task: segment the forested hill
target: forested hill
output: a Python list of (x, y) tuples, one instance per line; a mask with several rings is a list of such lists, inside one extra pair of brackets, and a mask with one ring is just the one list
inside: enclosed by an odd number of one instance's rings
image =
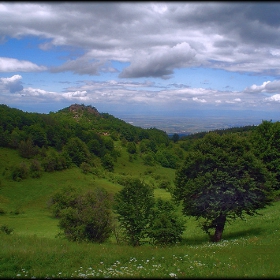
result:
[[(99, 113), (97, 109), (91, 106), (80, 105), (76, 104), (72, 105), (57, 112), (51, 112), (48, 114), (32, 113), (24, 112), (18, 109), (12, 108), (2, 104), (0, 107), (0, 113), (1, 117), (0, 122), (0, 131), (1, 135), (0, 144), (2, 146), (17, 145), (17, 141), (24, 140), (29, 137), (33, 140), (34, 144), (40, 147), (45, 145), (57, 147), (58, 148), (63, 146), (69, 138), (76, 136), (85, 141), (96, 138), (101, 135), (109, 135), (114, 139), (119, 139), (123, 138), (129, 141), (135, 141), (145, 139), (153, 139), (164, 143), (169, 140), (165, 132), (155, 128), (145, 129), (134, 126), (107, 113)], [(16, 143), (6, 143), (11, 136)]]

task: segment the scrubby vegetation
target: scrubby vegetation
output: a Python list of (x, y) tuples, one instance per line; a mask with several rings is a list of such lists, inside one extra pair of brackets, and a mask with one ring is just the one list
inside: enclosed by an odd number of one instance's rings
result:
[[(0, 104), (0, 233), (1, 251), (0, 277), (22, 278), (119, 277), (275, 277), (279, 276), (279, 240), (279, 222), (280, 122), (264, 121), (258, 126), (220, 130), (182, 137), (168, 137), (165, 132), (155, 128), (145, 129), (133, 126), (106, 113), (99, 113), (94, 107), (76, 104), (58, 111), (47, 114), (28, 113)], [(260, 245), (265, 245), (266, 253), (259, 254)], [(212, 244), (207, 234), (216, 242)]]

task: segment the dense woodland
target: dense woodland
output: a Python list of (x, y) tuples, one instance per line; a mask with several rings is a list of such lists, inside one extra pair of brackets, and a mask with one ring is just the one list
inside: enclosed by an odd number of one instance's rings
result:
[[(156, 128), (145, 129), (131, 125), (107, 113), (99, 113), (95, 107), (75, 104), (56, 112), (45, 114), (25, 112), (0, 104), (0, 146), (17, 150), (20, 156), (27, 161), (12, 167), (10, 174), (11, 180), (20, 181), (28, 177), (39, 178), (45, 172), (53, 172), (78, 167), (85, 173), (99, 174), (105, 171), (114, 174), (114, 166), (121, 154), (115, 144), (119, 141), (128, 154), (128, 161), (132, 162), (139, 156), (145, 166), (160, 166), (176, 170), (176, 183), (161, 179), (159, 186), (169, 191), (178, 203), (183, 202), (183, 214), (205, 219), (202, 227), (208, 234), (211, 229), (216, 230), (214, 237), (219, 242), (226, 220), (242, 218), (244, 214), (253, 215), (259, 210), (278, 198), (280, 187), (280, 122), (263, 121), (259, 126), (239, 127), (198, 133), (180, 138), (177, 133), (170, 137), (165, 132)], [(119, 222), (126, 231), (132, 245), (139, 245), (141, 238), (150, 237), (156, 243), (166, 242), (177, 243), (184, 230), (184, 222), (177, 214), (175, 204), (154, 199), (151, 188), (138, 179), (126, 180), (125, 176), (117, 182), (125, 187), (115, 198), (118, 203), (114, 208), (119, 217)], [(81, 231), (85, 232), (85, 239), (92, 239), (99, 242), (106, 240), (113, 228), (96, 223), (97, 218), (93, 221), (100, 209), (107, 216), (102, 219), (111, 223), (112, 218), (109, 210), (111, 206), (108, 194), (102, 190), (79, 196), (76, 191), (67, 189), (53, 197), (53, 212), (55, 217), (60, 218), (60, 224), (71, 241), (81, 238)], [(74, 222), (76, 213), (69, 211), (71, 204), (87, 220)], [(101, 208), (93, 208), (90, 213), (87, 206), (98, 204)], [(141, 204), (144, 211), (132, 212)], [(87, 223), (91, 223), (91, 228), (80, 228)], [(97, 238), (97, 228), (102, 228)], [(129, 206), (126, 201), (135, 201)], [(95, 233), (95, 237), (90, 236), (91, 232)], [(142, 216), (136, 216), (141, 212)]]

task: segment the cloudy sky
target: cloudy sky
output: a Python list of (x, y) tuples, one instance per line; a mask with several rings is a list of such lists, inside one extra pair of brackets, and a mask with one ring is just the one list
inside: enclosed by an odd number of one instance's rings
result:
[(193, 114), (200, 115), (207, 118), (207, 114), (239, 116), (256, 116), (262, 119), (280, 118), (280, 3), (272, 2), (67, 2), (0, 2), (0, 103), (26, 111), (45, 113), (62, 109), (74, 103), (94, 106), (101, 112), (106, 112), (117, 116), (127, 114), (186, 116)]

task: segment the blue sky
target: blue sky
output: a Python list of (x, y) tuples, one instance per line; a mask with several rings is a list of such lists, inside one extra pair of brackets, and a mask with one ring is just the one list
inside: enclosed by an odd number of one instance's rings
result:
[(280, 3), (273, 2), (59, 2), (0, 2), (0, 103), (29, 112), (47, 113), (56, 111), (75, 103), (95, 106), (98, 111), (112, 114), (116, 116), (133, 115), (191, 116), (195, 114), (203, 119), (213, 115), (249, 118), (253, 116), (258, 120), (280, 120)]

